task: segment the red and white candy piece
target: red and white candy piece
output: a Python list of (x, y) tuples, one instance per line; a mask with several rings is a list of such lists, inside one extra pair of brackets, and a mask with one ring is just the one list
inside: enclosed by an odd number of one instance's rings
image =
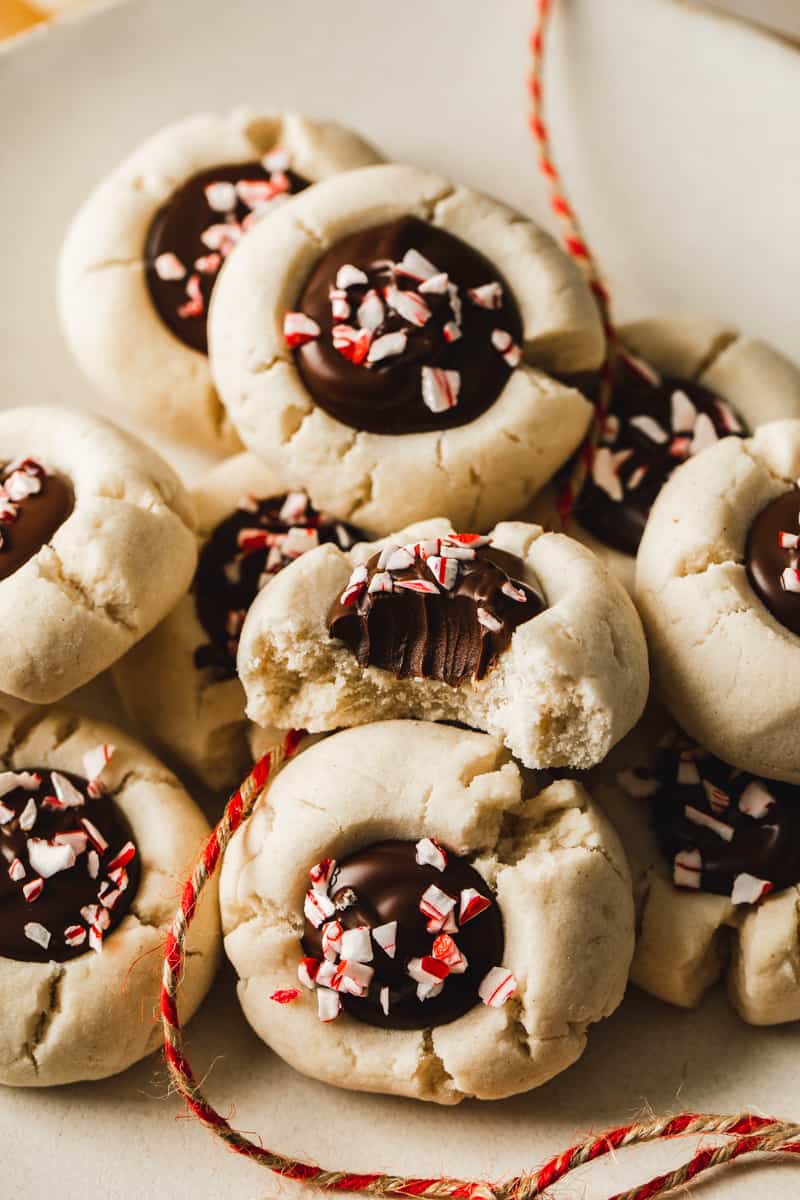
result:
[(31, 838), (26, 841), (29, 861), (32, 869), (45, 880), (75, 865), (76, 855), (72, 846), (68, 844), (59, 844), (38, 838)]
[(403, 275), (419, 281), (423, 281), (436, 277), (439, 273), (437, 268), (424, 256), (413, 247), (405, 252), (402, 260), (394, 265), (396, 274)]
[(394, 591), (394, 582), (391, 574), (387, 571), (381, 571), (374, 574), (369, 584), (368, 593), (372, 594)]
[(155, 272), (162, 281), (177, 281), (183, 279), (187, 274), (186, 268), (179, 258), (173, 252), (164, 252), (156, 257), (153, 263)]
[(396, 955), (396, 945), (398, 922), (394, 920), (372, 929), (372, 937), (376, 943), (384, 952), (389, 957), (394, 959)]
[(71, 782), (66, 776), (54, 771), (51, 775), (52, 784), (60, 807), (81, 807), (85, 803), (83, 795)]
[(275, 195), (284, 189), (272, 180), (251, 179), (253, 180), (239, 180), (236, 185), (236, 191), (239, 198), (246, 207), (252, 210), (257, 211), (268, 205)]
[(694, 428), (690, 449), (690, 454), (695, 455), (719, 441), (712, 419), (705, 413), (699, 413)]
[(432, 883), (424, 892), (419, 903), (419, 908), (422, 914), (435, 922), (443, 922), (455, 907), (456, 900), (436, 885)]
[(507, 580), (501, 587), (501, 592), (516, 602), (521, 603), (526, 602), (527, 598), (525, 591), (521, 588), (516, 586), (511, 580)]
[(36, 773), (5, 771), (0, 773), (0, 798), (19, 788), (23, 790), (38, 790), (42, 784), (41, 776)]
[(741, 873), (735, 878), (731, 895), (733, 905), (746, 904), (757, 904), (769, 893), (773, 890), (773, 884), (769, 881), (764, 880), (747, 873)]
[(520, 347), (516, 344), (508, 330), (494, 329), (491, 335), (491, 342), (494, 347), (501, 355), (508, 366), (513, 369), (517, 367), (522, 359), (522, 352)]
[(87, 871), (91, 879), (97, 879), (99, 872), (99, 855), (95, 849), (88, 850), (87, 859)]
[(436, 985), (445, 981), (450, 973), (450, 967), (443, 961), (431, 955), (427, 956), (410, 958), (406, 966), (406, 972), (414, 982), (426, 985)]
[(438, 594), (439, 590), (436, 584), (429, 580), (413, 579), (401, 579), (395, 580), (393, 585), (395, 590), (405, 590), (422, 594)]
[(40, 877), (36, 877), (23, 885), (22, 889), (25, 900), (29, 903), (34, 902), (41, 894), (44, 888), (44, 880)]
[(42, 489), (42, 482), (41, 478), (21, 470), (17, 470), (10, 474), (4, 481), (4, 489), (9, 499), (15, 502), (21, 501), (32, 495), (40, 493)]
[(317, 993), (317, 1009), (319, 1019), (323, 1022), (329, 1022), (337, 1018), (341, 1010), (341, 1001), (338, 992), (321, 989)]
[(423, 366), (421, 370), (421, 387), (423, 401), (430, 411), (437, 413), (447, 411), (457, 405), (460, 391), (461, 377), (459, 371)]
[(722, 789), (707, 780), (703, 779), (702, 784), (708, 802), (713, 812), (717, 813), (725, 811), (730, 805), (730, 796)]
[(383, 290), (384, 298), (389, 307), (412, 326), (423, 327), (432, 316), (431, 310), (422, 295), (412, 290), (403, 291), (394, 284), (390, 284)]
[(242, 227), (236, 222), (226, 222), (209, 226), (201, 232), (200, 239), (204, 246), (213, 251), (219, 251), (223, 256), (227, 256), (242, 236)]
[(329, 298), (331, 306), (331, 311), (334, 321), (339, 322), (345, 322), (351, 317), (351, 306), (347, 297), (347, 293), (343, 290), (331, 287), (329, 290)]
[(796, 549), (800, 544), (800, 535), (785, 531), (778, 532), (778, 544), (780, 548), (785, 550)]
[(98, 923), (90, 925), (88, 935), (89, 947), (98, 954), (103, 950), (103, 927)]
[(478, 988), (479, 997), (489, 1007), (499, 1008), (517, 992), (517, 983), (513, 974), (504, 967), (493, 967), (485, 975)]
[(222, 263), (222, 257), (220, 253), (216, 252), (212, 252), (207, 255), (203, 255), (194, 260), (193, 266), (200, 274), (211, 275), (216, 274)]
[(800, 593), (800, 570), (792, 567), (786, 567), (781, 574), (781, 585), (784, 590), (793, 593)]
[(309, 990), (313, 990), (316, 985), (316, 979), (320, 964), (317, 959), (310, 957), (304, 957), (298, 966), (298, 978), (301, 984)]
[(114, 744), (100, 744), (84, 754), (83, 759), (84, 774), (89, 782), (89, 789), (92, 794), (98, 794), (92, 791), (92, 785), (97, 783), (104, 769), (114, 755), (115, 749)]
[(319, 325), (311, 318), (300, 312), (287, 312), (284, 317), (283, 330), (285, 342), (291, 348), (303, 345), (319, 337), (321, 331)]
[(409, 546), (386, 546), (384, 553), (386, 557), (385, 562), (381, 562), (382, 556), (378, 563), (378, 568), (390, 571), (400, 571), (413, 567), (415, 560), (414, 548)]
[(87, 936), (87, 932), (85, 927), (81, 925), (69, 925), (64, 932), (64, 940), (66, 944), (72, 947), (82, 945), (85, 941)]
[(763, 784), (753, 779), (744, 789), (739, 799), (738, 806), (740, 811), (757, 820), (766, 816), (775, 803), (775, 798)]
[(290, 164), (290, 156), (288, 150), (283, 146), (277, 145), (262, 158), (262, 164), (265, 170), (271, 174), (276, 172), (281, 173), (288, 171)]
[(0, 825), (4, 825), (7, 824), (17, 816), (16, 810), (4, 804), (0, 800)]
[(283, 553), (290, 559), (298, 558), (310, 550), (316, 548), (319, 544), (319, 535), (317, 529), (303, 526), (292, 526), (284, 536), (282, 544)]
[(95, 849), (99, 854), (103, 854), (108, 848), (108, 843), (105, 838), (91, 821), (87, 818), (80, 818), (80, 822), (87, 834), (90, 841)]
[(309, 499), (307, 494), (303, 491), (289, 491), (279, 511), (279, 519), (288, 525), (294, 524), (304, 519), (308, 511)]
[(18, 857), (15, 857), (10, 864), (8, 868), (8, 872), (9, 876), (13, 882), (19, 882), (25, 878), (26, 873), (24, 865)]
[(71, 846), (75, 854), (76, 858), (86, 851), (88, 836), (85, 831), (76, 829), (54, 833), (52, 841), (58, 844), (65, 844)]
[(463, 335), (461, 328), (455, 321), (450, 321), (445, 324), (442, 329), (442, 333), (445, 341), (450, 344), (460, 339)]
[(344, 931), (342, 925), (337, 919), (328, 921), (323, 927), (322, 938), (322, 948), (324, 957), (329, 961), (335, 962), (341, 952), (342, 939)]
[(51, 932), (43, 925), (37, 922), (29, 922), (25, 924), (23, 931), (25, 936), (43, 949), (47, 949), (51, 939)]
[(472, 303), (479, 307), (486, 309), (498, 309), (502, 306), (503, 298), (503, 289), (499, 282), (493, 281), (468, 290), (467, 294)]
[(421, 281), (418, 288), (419, 293), (424, 295), (431, 294), (435, 294), (442, 295), (448, 293), (450, 285), (449, 276), (445, 272), (440, 272)]
[(310, 868), (309, 875), (312, 887), (315, 892), (321, 892), (327, 894), (328, 889), (336, 869), (336, 860), (329, 858), (325, 858)]
[(702, 859), (699, 850), (684, 850), (676, 854), (673, 863), (673, 883), (678, 887), (690, 888), (697, 890), (701, 885)]
[(356, 318), (359, 326), (372, 332), (378, 329), (384, 320), (384, 305), (376, 289), (369, 289), (365, 295), (357, 310)]
[(443, 847), (434, 838), (426, 837), (416, 842), (415, 853), (416, 863), (421, 866), (428, 865), (440, 871), (444, 870), (447, 864), (447, 854)]
[(458, 533), (451, 530), (445, 537), (444, 542), (449, 545), (474, 550), (491, 544), (491, 538), (487, 535), (483, 535), (475, 533)]
[(462, 926), (483, 912), (491, 906), (491, 900), (473, 888), (461, 889), (459, 912), (459, 922)]
[(107, 870), (109, 874), (127, 866), (136, 855), (136, 847), (132, 841), (128, 841), (108, 864)]
[(334, 904), (326, 894), (310, 890), (306, 894), (304, 904), (304, 915), (315, 928), (320, 928), (326, 920), (334, 916), (336, 910)]
[(177, 309), (178, 317), (185, 318), (199, 317), (204, 311), (204, 302), (201, 287), (200, 275), (195, 273), (189, 276), (186, 285), (186, 294), (188, 298), (186, 302)]
[(451, 974), (462, 974), (467, 970), (468, 962), (466, 957), (459, 949), (453, 938), (449, 934), (443, 933), (435, 938), (432, 949), (433, 957), (442, 962), (449, 967)]
[(340, 596), (340, 601), (344, 606), (348, 606), (356, 602), (366, 590), (367, 586), (368, 570), (364, 564), (359, 564), (352, 572), (347, 586)]
[(451, 590), (455, 586), (458, 576), (458, 561), (454, 558), (447, 558), (434, 555), (427, 558), (426, 562), (429, 569), (438, 583), (447, 590)]
[(702, 811), (690, 805), (685, 805), (684, 812), (686, 819), (692, 823), (709, 829), (727, 843), (733, 840), (734, 833), (733, 827)]
[(595, 452), (592, 463), (592, 479), (596, 486), (605, 492), (613, 501), (622, 501), (624, 493), (618, 470), (631, 456), (633, 452), (629, 450), (613, 451), (606, 447), (598, 447)]
[(358, 926), (344, 931), (341, 938), (340, 956), (349, 963), (367, 963), (373, 961), (373, 952), (369, 926)]
[(346, 324), (338, 324), (332, 327), (332, 340), (334, 348), (347, 359), (357, 365), (364, 363), (367, 358), (371, 348), (372, 336), (369, 330), (356, 328)]
[(503, 622), (485, 608), (478, 606), (476, 613), (479, 624), (491, 632), (497, 633), (503, 629)]

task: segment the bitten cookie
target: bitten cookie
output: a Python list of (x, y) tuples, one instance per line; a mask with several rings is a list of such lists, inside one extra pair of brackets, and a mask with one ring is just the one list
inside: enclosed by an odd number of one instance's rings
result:
[(525, 777), (500, 744), (485, 735), (418, 721), (386, 721), (335, 734), (304, 751), (282, 771), (225, 853), (220, 892), (226, 950), (239, 976), (238, 993), (245, 1015), (257, 1033), (293, 1067), (320, 1080), (354, 1090), (391, 1093), (452, 1105), (469, 1096), (495, 1100), (542, 1084), (581, 1056), (589, 1025), (614, 1011), (623, 996), (633, 944), (633, 910), (627, 865), (614, 833), (578, 783)]
[(246, 618), (239, 649), (238, 670), (247, 695), (247, 714), (259, 724), (321, 731), (387, 717), (418, 716), (434, 720), (455, 720), (487, 731), (505, 743), (526, 766), (594, 766), (641, 715), (648, 689), (647, 653), (641, 627), (630, 597), (588, 550), (567, 538), (523, 523), (502, 523), (488, 536), (453, 534), (448, 521), (436, 518), (345, 554), (330, 544), (313, 551), (283, 571), (257, 599)]
[[(0, 933), (0, 1083), (17, 1086), (48, 1086), (115, 1075), (157, 1048), (160, 1040), (158, 1009), (163, 941), (175, 912), (177, 884), (189, 868), (208, 830), (205, 819), (175, 778), (141, 746), (110, 726), (53, 710), (12, 721), (0, 714), (0, 904), (3, 916)], [(219, 961), (220, 937), (216, 891), (203, 896), (192, 927), (183, 988), (185, 1015), (193, 1014), (209, 988)]]
[(81, 686), (114, 662), (165, 615), (189, 585), (197, 558), (191, 504), (177, 477), (160, 457), (135, 438), (100, 419), (58, 407), (33, 406), (0, 412), (0, 626), (7, 632), (0, 646), (0, 691), (36, 703), (52, 702)]
[(647, 632), (657, 688), (674, 717), (691, 736), (727, 762), (759, 775), (800, 783), (800, 749), (791, 733), (798, 710), (795, 665), (800, 672), (800, 493), (800, 420), (766, 424), (750, 439), (728, 438), (680, 468), (666, 485), (654, 506), (637, 559), (636, 597)]
[(240, 446), (212, 385), (207, 358), (206, 321), (209, 300), (221, 263), (247, 230), (277, 210), (288, 197), (330, 174), (380, 161), (376, 151), (353, 133), (331, 123), (312, 121), (296, 113), (268, 116), (241, 109), (224, 116), (205, 114), (186, 118), (164, 128), (135, 150), (91, 195), (74, 220), (62, 252), (59, 279), (59, 305), (65, 336), (84, 371), (111, 405), (139, 425), (225, 453)]
[(382, 534), (446, 508), (459, 525), (484, 528), (525, 505), (580, 443), (592, 411), (582, 394), (551, 377), (598, 367), (605, 346), (597, 309), (578, 269), (542, 230), (499, 202), (409, 166), (388, 165), (364, 169), (324, 182), (253, 232), (221, 272), (209, 321), (211, 362), (216, 385), (243, 441), (267, 463), (282, 467), (293, 486), (309, 485), (313, 502)]
[[(276, 475), (252, 455), (243, 452), (211, 469), (192, 495), (197, 513), (200, 550), (198, 567), (191, 590), (148, 636), (136, 645), (113, 669), (114, 680), (127, 710), (142, 732), (172, 758), (188, 767), (211, 788), (226, 789), (238, 784), (252, 761), (247, 741), (248, 723), (244, 715), (245, 695), (235, 671), (239, 634), (247, 611), (259, 590), (288, 563), (312, 548), (329, 541), (346, 550), (364, 533), (313, 509), (304, 492), (287, 493)], [(266, 737), (274, 738), (274, 731), (265, 731)]]
[[(592, 470), (577, 496), (574, 511), (562, 529), (591, 548), (632, 592), (634, 587), (635, 557), (652, 504), (664, 483), (679, 464), (725, 436), (745, 436), (769, 420), (800, 417), (800, 369), (767, 343), (743, 337), (732, 328), (705, 319), (653, 319), (626, 324), (619, 329), (622, 346), (609, 415), (601, 434)], [(542, 495), (531, 508), (532, 518), (555, 528), (555, 487)], [(591, 396), (597, 384), (582, 381), (582, 388)]]
[(796, 785), (776, 782), (734, 769), (673, 729), (659, 743), (630, 759), (630, 765), (619, 773), (616, 785), (597, 786), (593, 791), (619, 832), (631, 863), (638, 916), (638, 938), (630, 978), (640, 987), (666, 1001), (688, 1007), (696, 1006), (712, 984), (724, 975), (732, 1003), (744, 1021), (761, 1026), (800, 1019), (800, 922), (797, 908), (800, 879), (800, 796)]

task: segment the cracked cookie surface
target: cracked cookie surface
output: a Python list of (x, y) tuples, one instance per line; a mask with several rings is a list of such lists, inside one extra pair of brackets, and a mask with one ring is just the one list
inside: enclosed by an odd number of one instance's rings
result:
[[(0, 691), (38, 704), (58, 700), (99, 674), (156, 624), (187, 588), (196, 561), (193, 512), (187, 495), (176, 475), (154, 451), (101, 419), (57, 407), (35, 406), (5, 410), (0, 417), (0, 458), (5, 462), (31, 456), (40, 459), (44, 468), (67, 481), (72, 493), (72, 508), (36, 552), (0, 581), (0, 618), (7, 633), (0, 648)], [(17, 520), (9, 527), (13, 539)]]
[[(246, 1017), (259, 1035), (296, 1069), (337, 1086), (409, 1096), (450, 1105), (468, 1097), (498, 1099), (539, 1085), (578, 1059), (585, 1046), (588, 1026), (614, 1010), (623, 995), (633, 942), (633, 912), (627, 864), (616, 838), (582, 787), (574, 782), (523, 773), (498, 742), (486, 735), (420, 721), (385, 721), (334, 734), (305, 749), (280, 774), (226, 852), (220, 887), (226, 950), (239, 975), (238, 994)], [(469, 861), (496, 900), (504, 927), (503, 967), (514, 974), (516, 992), (497, 1008), (481, 1002), (451, 1022), (421, 1029), (384, 1029), (365, 1024), (345, 1012), (328, 1024), (318, 1020), (316, 994), (303, 986), (293, 1002), (279, 1003), (269, 997), (297, 985), (309, 866), (329, 856), (338, 860), (385, 839), (417, 840), (430, 837)]]
[[(241, 109), (225, 115), (200, 114), (170, 124), (143, 143), (91, 194), (75, 218), (63, 247), (59, 273), (59, 309), (66, 337), (83, 370), (109, 402), (137, 422), (183, 442), (191, 442), (219, 452), (231, 452), (241, 447), (212, 383), (204, 347), (207, 304), (217, 270), (250, 215), (263, 215), (295, 189), (298, 180), (309, 184), (337, 172), (380, 161), (378, 153), (354, 133), (332, 123), (313, 121), (298, 114), (264, 115)], [(207, 219), (188, 221), (205, 235), (194, 249), (187, 243), (187, 220), (170, 221), (169, 206), (185, 185), (218, 165), (221, 169), (215, 182), (224, 186), (208, 193)], [(240, 185), (237, 195), (229, 203), (224, 185)], [(232, 165), (241, 165), (243, 179), (229, 180)], [(166, 324), (154, 302), (154, 291), (166, 292), (155, 297), (171, 325)], [(225, 236), (225, 228), (235, 224), (234, 236)], [(170, 234), (169, 247), (160, 240)]]
[[(407, 165), (369, 167), (327, 181), (299, 196), (250, 236), (220, 274), (208, 327), (214, 380), (243, 441), (267, 463), (282, 466), (295, 486), (310, 486), (313, 503), (380, 533), (448, 508), (457, 524), (482, 528), (521, 509), (580, 443), (592, 410), (581, 393), (556, 381), (552, 376), (596, 368), (603, 358), (604, 342), (597, 311), (578, 269), (542, 230), (496, 200)], [(497, 398), (478, 417), (455, 427), (438, 429), (424, 405), (423, 432), (377, 433), (338, 420), (314, 401), (285, 336), (285, 319), (297, 309), (302, 288), (322, 258), (347, 237), (409, 219), (466, 243), (485, 258), (509, 288), (522, 322), (519, 350), (500, 339), (491, 354), (520, 353)], [(408, 329), (397, 330), (399, 314), (393, 308), (385, 328), (390, 338), (414, 346), (419, 324), (433, 328), (425, 293), (436, 311), (440, 296), (425, 289), (453, 287), (445, 273), (431, 274), (438, 264), (411, 259), (411, 268), (428, 275), (402, 307)], [(357, 302), (366, 272), (335, 277), (332, 303), (346, 305), (362, 329), (340, 324), (336, 350), (352, 360), (345, 367), (350, 374), (371, 324), (382, 334), (385, 325)], [(461, 366), (463, 340), (435, 351), (428, 400), (439, 412), (452, 405), (453, 366)], [(388, 339), (381, 335), (370, 344), (368, 357), (381, 344), (381, 359), (357, 369), (370, 380), (392, 370)], [(458, 307), (474, 303), (466, 290), (443, 323), (444, 339), (458, 338)], [(501, 294), (481, 294), (477, 305), (503, 303)], [(397, 290), (396, 281), (385, 289), (389, 310)], [(343, 286), (355, 279), (356, 298)], [(382, 305), (373, 286), (370, 305)]]
[[(4, 1016), (0, 1026), (0, 1083), (16, 1086), (47, 1086), (114, 1075), (157, 1048), (160, 1038), (159, 1026), (150, 1019), (158, 1005), (163, 940), (174, 913), (176, 880), (183, 878), (209, 826), (176, 778), (140, 745), (112, 727), (57, 709), (11, 719), (0, 713), (0, 764), (4, 771), (23, 772), (37, 766), (68, 775), (85, 777), (84, 756), (102, 746), (114, 748), (99, 777), (103, 788), (126, 819), (135, 842), (140, 873), (134, 897), (118, 925), (103, 936), (101, 952), (90, 948), (67, 961), (26, 962), (0, 956), (0, 1002)], [(187, 1013), (193, 1013), (209, 988), (219, 960), (220, 940), (215, 885), (203, 897), (193, 926), (184, 987)], [(36, 901), (31, 902), (31, 920), (36, 920)]]

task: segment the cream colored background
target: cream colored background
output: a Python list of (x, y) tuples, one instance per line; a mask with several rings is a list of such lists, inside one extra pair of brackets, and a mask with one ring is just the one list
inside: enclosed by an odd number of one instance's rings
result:
[[(292, 106), (352, 122), (390, 153), (460, 177), (547, 220), (524, 120), (526, 49), (531, 0), (406, 0), (402, 7), (368, 0), (286, 2), (246, 0), (139, 0), (24, 42), (0, 59), (0, 216), (5, 233), (0, 271), (0, 403), (83, 400), (86, 393), (58, 335), (52, 298), (53, 262), (66, 222), (88, 187), (147, 132), (180, 113), (241, 102)], [(799, 353), (797, 213), (800, 194), (797, 117), (800, 102), (800, 57), (784, 44), (675, 0), (561, 0), (551, 56), (554, 133), (578, 209), (608, 269), (621, 317), (673, 309), (714, 311)], [(592, 1038), (585, 1059), (550, 1086), (510, 1102), (440, 1111), (407, 1102), (347, 1096), (303, 1080), (272, 1058), (242, 1024), (226, 974), (192, 1028), (190, 1044), (213, 1099), (243, 1128), (259, 1131), (273, 1148), (345, 1168), (494, 1176), (531, 1166), (585, 1131), (629, 1119), (642, 1110), (754, 1108), (800, 1119), (800, 1030), (741, 1027), (717, 994), (696, 1015), (677, 1012), (635, 993)], [(229, 1154), (181, 1115), (153, 1059), (111, 1082), (39, 1093), (0, 1092), (0, 1135), (4, 1145), (3, 1188), (39, 1200), (51, 1197), (259, 1200), (298, 1191)], [(585, 1173), (552, 1194), (598, 1200), (689, 1152), (686, 1144)], [(800, 1170), (778, 1165), (758, 1172), (741, 1168), (697, 1192), (703, 1200), (744, 1200), (757, 1188), (772, 1200), (788, 1200), (800, 1193)], [(77, 701), (94, 708), (108, 703), (99, 685)], [(179, 466), (193, 476), (202, 460), (172, 453)]]

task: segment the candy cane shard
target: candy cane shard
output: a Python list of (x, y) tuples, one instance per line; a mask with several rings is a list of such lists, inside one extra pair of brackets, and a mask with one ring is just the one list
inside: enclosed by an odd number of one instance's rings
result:
[(513, 973), (502, 967), (492, 967), (484, 977), (478, 988), (479, 996), (486, 1006), (499, 1008), (517, 992), (517, 983)]
[(447, 854), (443, 847), (433, 838), (427, 837), (417, 841), (415, 849), (415, 858), (418, 865), (429, 865), (440, 871), (444, 870), (447, 864)]
[(74, 848), (69, 844), (60, 844), (37, 838), (31, 838), (27, 840), (28, 857), (31, 867), (37, 874), (46, 879), (72, 867), (76, 861), (76, 854)]
[(773, 890), (773, 885), (770, 881), (764, 880), (747, 873), (741, 873), (735, 878), (731, 895), (733, 905), (748, 904), (754, 905), (758, 903)]
[(344, 931), (341, 938), (341, 946), (339, 952), (342, 958), (350, 962), (367, 963), (373, 961), (373, 953), (370, 933), (370, 929), (366, 926), (358, 926)]
[(376, 927), (372, 928), (372, 936), (376, 943), (390, 959), (394, 959), (396, 955), (396, 945), (398, 922), (395, 920)]
[(0, 798), (17, 789), (28, 790), (39, 790), (42, 781), (41, 776), (36, 773), (5, 771), (0, 773)]
[(320, 928), (326, 920), (335, 914), (336, 908), (327, 895), (310, 889), (306, 894), (304, 902), (304, 915), (315, 928)]
[(421, 370), (421, 383), (423, 403), (434, 413), (442, 412), (457, 406), (461, 379), (459, 371), (423, 366)]
[(765, 817), (775, 803), (775, 798), (763, 784), (753, 779), (744, 789), (739, 799), (738, 806), (740, 811), (757, 820)]
[(283, 329), (285, 341), (288, 347), (292, 348), (303, 345), (318, 338), (321, 332), (319, 325), (311, 318), (300, 312), (287, 312), (284, 318)]
[(684, 812), (686, 819), (695, 824), (709, 829), (723, 840), (727, 842), (732, 841), (735, 832), (733, 827), (690, 805), (685, 805)]
[(479, 915), (491, 906), (491, 900), (472, 888), (462, 889), (460, 895), (459, 922), (462, 926)]
[(44, 950), (48, 948), (51, 938), (51, 932), (43, 925), (37, 922), (29, 922), (25, 924), (23, 931), (25, 936)]
[(684, 850), (675, 855), (673, 862), (673, 882), (675, 886), (699, 890), (701, 885), (702, 858), (699, 850)]

